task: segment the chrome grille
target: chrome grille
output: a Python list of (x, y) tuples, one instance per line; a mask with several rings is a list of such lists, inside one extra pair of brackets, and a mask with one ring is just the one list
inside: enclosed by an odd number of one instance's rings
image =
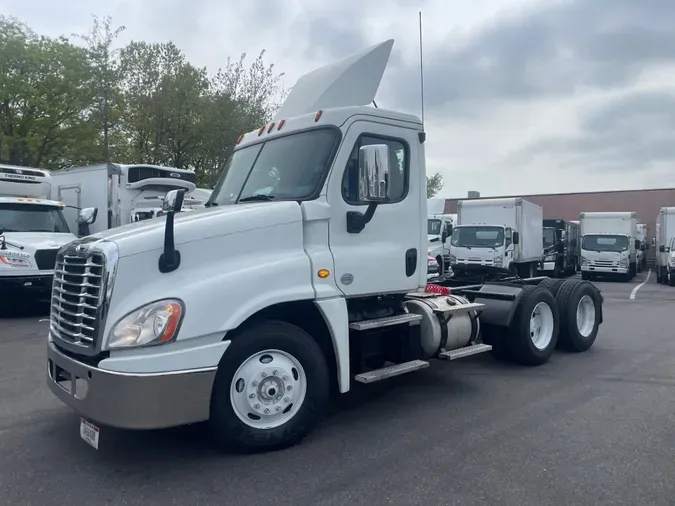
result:
[(80, 245), (78, 248), (68, 248), (59, 252), (56, 259), (51, 304), (50, 331), (52, 336), (67, 344), (89, 349), (95, 349), (99, 326), (103, 324), (100, 311), (106, 299), (105, 289), (106, 261), (105, 255), (99, 251), (91, 251)]

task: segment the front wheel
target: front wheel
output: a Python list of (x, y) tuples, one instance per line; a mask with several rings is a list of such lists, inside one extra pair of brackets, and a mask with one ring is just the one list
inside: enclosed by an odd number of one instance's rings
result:
[(220, 362), (212, 393), (210, 425), (217, 445), (223, 450), (244, 453), (254, 453), (286, 448), (299, 442), (322, 418), (329, 399), (329, 380), (328, 369), (324, 355), (315, 340), (303, 330), (286, 322), (267, 320), (250, 326), (235, 337)]

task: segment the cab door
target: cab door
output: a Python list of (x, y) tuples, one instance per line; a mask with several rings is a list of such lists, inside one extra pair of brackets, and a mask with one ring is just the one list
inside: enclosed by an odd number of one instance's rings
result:
[[(427, 254), (426, 217), (426, 187), (421, 187), (420, 160), (424, 158), (416, 128), (361, 120), (355, 120), (344, 135), (341, 149), (335, 161), (327, 189), (327, 200), (331, 208), (331, 218), (329, 226), (329, 243), (334, 262), (336, 285), (347, 296), (363, 296), (381, 293), (406, 292), (417, 289), (426, 277)], [(359, 148), (368, 145), (387, 145), (389, 154), (389, 199), (378, 205), (371, 219), (360, 231), (348, 230), (348, 213), (366, 213), (368, 206), (359, 196)]]

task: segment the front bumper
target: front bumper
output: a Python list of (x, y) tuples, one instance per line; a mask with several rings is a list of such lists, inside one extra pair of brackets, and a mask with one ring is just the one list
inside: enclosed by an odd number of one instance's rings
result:
[(128, 429), (158, 429), (205, 421), (209, 418), (211, 393), (216, 373), (216, 368), (153, 374), (123, 373), (104, 370), (78, 361), (63, 353), (51, 341), (48, 345), (48, 387), (63, 402), (89, 420), (113, 427)]
[(539, 270), (542, 271), (554, 271), (555, 269), (555, 262), (551, 261), (552, 262), (540, 262), (539, 266)]
[(605, 274), (628, 274), (629, 269), (625, 267), (615, 267), (617, 266), (609, 267), (593, 266), (581, 265), (581, 271), (584, 272), (596, 273)]
[(45, 275), (11, 276), (0, 276), (0, 293), (6, 293), (15, 296), (30, 298), (49, 297), (51, 293), (53, 280), (53, 274), (47, 274)]

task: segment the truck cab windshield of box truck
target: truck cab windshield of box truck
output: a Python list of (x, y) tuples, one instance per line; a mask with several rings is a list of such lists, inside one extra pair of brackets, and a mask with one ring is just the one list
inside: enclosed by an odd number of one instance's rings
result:
[(629, 248), (629, 239), (626, 235), (592, 234), (585, 234), (582, 240), (582, 249), (587, 251), (608, 252), (626, 252)]
[(461, 225), (454, 228), (451, 240), (451, 245), (455, 247), (476, 248), (485, 248), (494, 249), (504, 245), (505, 231), (504, 227), (497, 226)]
[(62, 233), (69, 234), (70, 231), (60, 207), (56, 206), (21, 203), (0, 202), (0, 229), (7, 233), (17, 232), (18, 233), (38, 232), (53, 233)]
[(553, 227), (545, 227), (543, 230), (543, 245), (545, 249), (553, 246), (557, 243), (556, 231)]

